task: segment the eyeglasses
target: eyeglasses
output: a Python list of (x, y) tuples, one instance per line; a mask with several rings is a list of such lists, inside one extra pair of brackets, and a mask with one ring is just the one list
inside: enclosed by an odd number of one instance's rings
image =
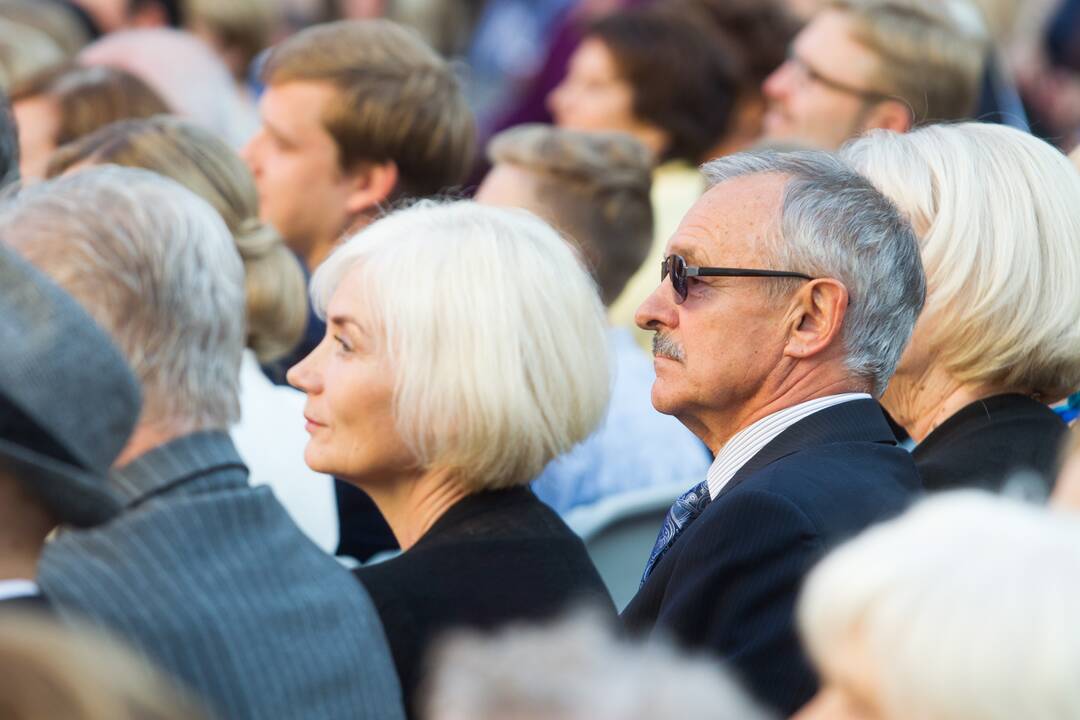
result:
[(688, 266), (684, 258), (678, 255), (669, 255), (662, 261), (661, 272), (661, 283), (670, 276), (675, 295), (675, 304), (681, 304), (686, 300), (688, 293), (688, 278), (700, 276), (717, 277), (786, 277), (813, 280), (811, 276), (799, 272), (756, 269)]
[(862, 98), (873, 102), (877, 102), (896, 98), (888, 94), (856, 87), (834, 79), (822, 74), (799, 56), (789, 52), (786, 64), (793, 72), (796, 83), (802, 87), (812, 83), (816, 83), (837, 91)]

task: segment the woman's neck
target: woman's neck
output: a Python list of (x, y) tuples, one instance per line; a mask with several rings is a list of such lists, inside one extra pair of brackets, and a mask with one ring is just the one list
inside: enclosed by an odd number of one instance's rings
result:
[(935, 429), (960, 410), (973, 402), (1010, 391), (1009, 389), (993, 385), (977, 385), (961, 383), (939, 366), (929, 368), (920, 375), (898, 374), (891, 381), (881, 401), (894, 420), (902, 426), (916, 443), (920, 443)]
[(441, 470), (418, 474), (408, 479), (400, 479), (372, 488), (364, 487), (384, 517), (403, 551), (408, 550), (454, 505), (471, 493), (458, 476)]

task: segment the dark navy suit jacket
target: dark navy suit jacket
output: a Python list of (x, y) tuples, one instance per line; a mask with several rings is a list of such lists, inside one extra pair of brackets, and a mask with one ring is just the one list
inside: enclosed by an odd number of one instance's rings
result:
[(654, 631), (672, 636), (684, 646), (707, 650), (725, 659), (758, 698), (787, 716), (810, 700), (818, 683), (800, 648), (794, 625), (794, 608), (803, 577), (825, 552), (869, 525), (901, 512), (922, 488), (910, 453), (895, 446), (895, 439), (877, 402), (867, 399), (849, 401), (821, 410), (787, 428), (750, 459), (668, 549), (621, 617), (630, 631)]

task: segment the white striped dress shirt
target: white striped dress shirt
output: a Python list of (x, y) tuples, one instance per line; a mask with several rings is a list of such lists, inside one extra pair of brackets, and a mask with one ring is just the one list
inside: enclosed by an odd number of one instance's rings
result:
[(816, 412), (847, 401), (872, 398), (868, 393), (843, 393), (814, 399), (777, 411), (757, 421), (736, 433), (721, 449), (715, 458), (707, 474), (707, 482), (711, 499), (715, 499), (739, 469), (771, 441), (790, 426)]

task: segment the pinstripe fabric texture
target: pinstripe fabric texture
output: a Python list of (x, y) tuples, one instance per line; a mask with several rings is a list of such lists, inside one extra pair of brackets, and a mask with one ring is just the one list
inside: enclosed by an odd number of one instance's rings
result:
[(115, 632), (200, 694), (222, 718), (402, 718), (401, 694), (382, 628), (368, 594), (353, 577), (303, 535), (267, 487), (250, 488), (246, 470), (226, 433), (204, 432), (185, 436), (148, 452), (113, 475), (112, 486), (126, 503), (125, 513), (110, 523), (90, 530), (66, 532), (47, 547), (39, 566), (41, 588), (63, 615), (88, 618)]

